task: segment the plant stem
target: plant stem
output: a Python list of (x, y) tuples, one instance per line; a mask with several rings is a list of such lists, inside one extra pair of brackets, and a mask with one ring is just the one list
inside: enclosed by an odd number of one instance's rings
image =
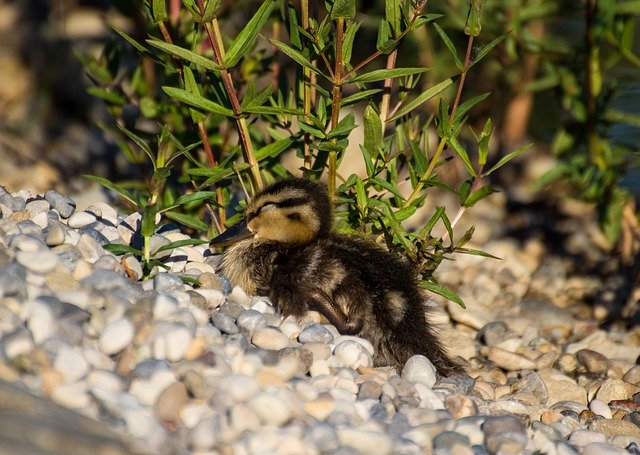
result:
[[(344, 18), (339, 17), (336, 21), (336, 33), (335, 64), (332, 93), (331, 130), (337, 128), (339, 122), (340, 106), (342, 95), (342, 78), (344, 67), (342, 52), (343, 52), (344, 30)], [(328, 189), (330, 197), (334, 198), (336, 194), (337, 158), (337, 151), (330, 151), (328, 162)], [(333, 139), (333, 142), (337, 142), (337, 139)]]
[[(442, 153), (448, 140), (446, 137), (442, 137), (434, 154), (427, 168), (423, 174), (407, 200), (403, 205), (403, 208), (409, 206), (416, 198), (424, 186), (424, 181), (430, 176)], [(469, 34), (468, 39), (467, 48), (463, 68), (458, 85), (456, 96), (449, 118), (450, 123), (454, 119), (461, 97), (462, 90), (466, 79), (466, 75), (469, 69), (471, 62), (471, 53), (473, 45), (473, 36)]]
[(606, 169), (606, 164), (601, 152), (596, 130), (596, 97), (600, 90), (600, 79), (599, 48), (595, 43), (594, 22), (598, 7), (597, 0), (587, 0), (585, 7), (586, 18), (585, 39), (586, 53), (587, 53), (585, 73), (585, 101), (587, 112), (586, 125), (587, 147), (592, 158), (592, 162), (601, 170)]
[[(220, 72), (222, 81), (228, 96), (237, 126), (240, 143), (245, 161), (249, 165), (253, 183), (255, 188), (259, 190), (263, 187), (263, 183), (258, 164), (255, 158), (255, 155), (247, 123), (243, 115), (237, 93), (235, 89), (232, 77), (228, 69), (224, 67), (224, 57), (225, 53), (217, 18), (214, 17), (211, 21), (204, 23), (206, 32), (217, 63), (223, 67)], [(204, 7), (203, 0), (198, 0), (200, 10), (204, 13)]]
[[(388, 78), (384, 80), (382, 100), (380, 107), (380, 117), (382, 124), (382, 128), (384, 132), (384, 126), (389, 115), (389, 108), (390, 104), (392, 87), (393, 83), (393, 78)], [(386, 69), (391, 69), (395, 68), (397, 59), (397, 48), (390, 53), (387, 57)]]
[[(302, 82), (303, 86), (303, 116), (305, 124), (309, 122), (311, 107), (311, 69), (304, 67), (302, 68), (303, 78)], [(310, 150), (311, 135), (306, 131), (303, 136), (303, 165), (305, 172), (311, 169), (311, 148)], [(309, 27), (309, 0), (301, 0), (301, 12), (302, 26), (305, 31), (308, 31)], [(307, 40), (306, 36), (302, 36), (302, 40), (306, 44)]]

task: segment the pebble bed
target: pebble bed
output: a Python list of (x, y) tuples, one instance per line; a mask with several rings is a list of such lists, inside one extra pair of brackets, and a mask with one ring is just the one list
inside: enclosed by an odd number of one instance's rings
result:
[[(179, 248), (164, 252), (163, 262), (170, 268), (142, 281), (142, 265), (131, 255), (117, 257), (104, 250), (105, 243), (135, 244), (141, 214), (123, 215), (103, 202), (77, 212), (73, 200), (50, 189), (42, 196), (23, 191), (12, 194), (0, 189), (0, 378), (102, 423), (127, 438), (133, 452), (155, 454), (268, 454), (512, 454), (529, 453), (598, 455), (640, 453), (640, 367), (636, 363), (640, 350), (640, 331), (606, 332), (566, 303), (566, 295), (577, 296), (591, 284), (562, 276), (562, 266), (546, 260), (535, 244), (520, 247), (509, 240), (495, 241), (484, 248), (505, 261), (468, 257), (442, 266), (439, 276), (465, 299), (468, 310), (449, 303), (436, 317), (451, 351), (466, 360), (469, 374), (440, 379), (428, 359), (414, 355), (400, 372), (387, 368), (372, 368), (372, 346), (362, 338), (340, 335), (333, 326), (282, 319), (267, 300), (248, 296), (239, 287), (226, 294), (223, 280), (215, 272), (219, 259), (204, 246)], [(152, 249), (187, 237), (174, 225), (164, 225), (152, 239)], [(197, 278), (199, 286), (188, 284), (181, 277)]]

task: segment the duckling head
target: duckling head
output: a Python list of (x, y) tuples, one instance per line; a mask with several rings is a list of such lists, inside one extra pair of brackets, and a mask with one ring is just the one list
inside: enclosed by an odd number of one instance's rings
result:
[(252, 237), (256, 240), (277, 242), (292, 245), (302, 245), (310, 243), (319, 238), (328, 236), (331, 230), (332, 211), (327, 191), (320, 183), (301, 178), (290, 178), (276, 182), (262, 190), (246, 208), (244, 221), (232, 227), (211, 241), (210, 246), (224, 246), (248, 237)]

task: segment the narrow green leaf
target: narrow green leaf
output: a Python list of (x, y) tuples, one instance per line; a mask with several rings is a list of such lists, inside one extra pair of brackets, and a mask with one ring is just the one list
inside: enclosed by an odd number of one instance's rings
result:
[(126, 104), (127, 100), (124, 96), (118, 93), (112, 92), (102, 88), (93, 86), (86, 89), (87, 93), (91, 95), (104, 100), (115, 105), (121, 106)]
[(339, 121), (338, 125), (327, 134), (327, 139), (331, 139), (336, 137), (340, 137), (348, 135), (357, 125), (355, 123), (355, 117), (353, 113), (350, 113), (343, 118), (343, 119)]
[(298, 126), (305, 132), (310, 134), (315, 137), (323, 139), (326, 138), (326, 134), (321, 130), (305, 123), (301, 122)]
[(614, 10), (616, 14), (622, 15), (626, 14), (635, 15), (637, 16), (640, 9), (640, 1), (636, 0), (630, 1), (621, 1), (615, 2)]
[(363, 115), (364, 127), (364, 140), (363, 145), (368, 151), (376, 156), (380, 154), (384, 146), (383, 137), (383, 125), (378, 113), (368, 104)]
[(356, 176), (355, 185), (356, 183), (356, 202), (358, 210), (361, 216), (365, 216), (367, 208), (368, 202), (367, 194), (362, 179)]
[(402, 2), (399, 0), (385, 0), (385, 15), (386, 21), (390, 24), (392, 32), (394, 37), (398, 37), (402, 33), (401, 26), (401, 21), (402, 17), (401, 8)]
[(454, 120), (454, 129), (460, 123), (461, 119), (465, 116), (468, 111), (480, 102), (487, 98), (491, 94), (488, 92), (483, 94), (482, 94), (469, 99), (460, 104), (457, 109)]
[(185, 239), (176, 241), (163, 245), (151, 254), (155, 255), (161, 252), (176, 249), (174, 248), (179, 248), (183, 246), (193, 246), (208, 243), (207, 241), (199, 239)]
[(152, 14), (154, 23), (158, 23), (163, 21), (167, 18), (166, 5), (166, 0), (152, 0)]
[(201, 96), (190, 93), (185, 90), (175, 87), (163, 86), (162, 89), (171, 97), (186, 104), (217, 114), (232, 117), (234, 116), (233, 111), (219, 104), (209, 100)]
[(385, 215), (384, 222), (389, 225), (394, 234), (396, 239), (399, 240), (403, 248), (408, 251), (411, 248), (406, 237), (405, 236), (406, 232), (397, 219), (390, 206), (385, 204), (384, 207)]
[(191, 62), (206, 69), (218, 72), (223, 68), (211, 60), (187, 49), (155, 39), (147, 39), (146, 42), (152, 46), (157, 48), (163, 51), (179, 57), (186, 61)]
[(472, 61), (468, 68), (470, 68), (481, 60), (499, 44), (505, 39), (508, 33), (508, 32), (493, 40), (488, 44), (481, 49)]
[(356, 7), (355, 0), (335, 0), (333, 6), (331, 10), (331, 19), (336, 20), (340, 18), (345, 19), (354, 19), (356, 12)]
[[(186, 91), (200, 97), (200, 93), (198, 85), (196, 82), (195, 77), (192, 71), (188, 66), (183, 66), (183, 72), (184, 82)], [(197, 123), (205, 119), (207, 117), (197, 110), (189, 108), (189, 110), (193, 123)]]
[(389, 23), (384, 19), (380, 19), (380, 24), (379, 26), (376, 44), (377, 49), (384, 54), (390, 53), (397, 45), (397, 40), (393, 39), (391, 29)]
[(451, 244), (453, 244), (453, 237), (454, 237), (451, 223), (447, 215), (446, 216), (446, 211), (442, 211), (440, 218), (442, 221), (447, 231), (450, 241), (451, 239)]
[(131, 194), (124, 188), (104, 178), (97, 176), (85, 174), (84, 173), (83, 177), (96, 182), (108, 189), (113, 191), (129, 202), (137, 208), (138, 204)]
[(258, 10), (243, 29), (236, 37), (228, 49), (223, 60), (225, 68), (231, 68), (235, 66), (244, 55), (245, 55), (269, 17), (275, 5), (274, 0), (267, 0), (262, 3)]
[(384, 69), (374, 70), (367, 73), (356, 76), (347, 81), (352, 83), (359, 82), (373, 82), (393, 78), (401, 77), (418, 74), (428, 71), (431, 68), (396, 68), (392, 69)]
[(360, 26), (360, 23), (354, 22), (347, 26), (344, 36), (343, 42), (342, 53), (343, 61), (345, 65), (351, 61), (352, 55), (352, 51), (356, 33)]
[(427, 168), (428, 162), (426, 154), (420, 147), (418, 142), (414, 140), (410, 140), (409, 144), (412, 152), (413, 161), (415, 166), (415, 169), (418, 175), (423, 175)]
[(461, 298), (453, 292), (445, 287), (435, 283), (424, 281), (420, 283), (420, 287), (443, 297), (457, 304), (464, 309), (466, 309), (465, 305)]
[(205, 4), (204, 13), (202, 17), (202, 22), (208, 22), (212, 20), (216, 15), (218, 8), (222, 2), (222, 0), (205, 0)]
[(465, 202), (469, 195), (473, 178), (469, 178), (462, 183), (458, 191), (458, 196), (459, 204), (463, 206)]
[(297, 109), (290, 109), (282, 107), (274, 106), (266, 106), (250, 105), (244, 108), (243, 107), (243, 112), (250, 114), (271, 115), (302, 115), (304, 111)]
[(488, 118), (478, 140), (478, 154), (479, 158), (478, 161), (480, 166), (484, 166), (487, 161), (489, 150), (490, 141), (492, 133), (492, 122)]
[(396, 187), (390, 183), (386, 181), (376, 177), (375, 177), (371, 179), (371, 182), (384, 188), (387, 190), (396, 197), (403, 201), (405, 200), (405, 199)]
[(264, 146), (255, 152), (256, 159), (258, 162), (268, 157), (272, 158), (277, 156), (290, 148), (294, 142), (294, 140), (290, 138), (285, 138)]
[(501, 258), (480, 250), (469, 248), (456, 248), (456, 252), (458, 253), (467, 254), (471, 255), (484, 257), (499, 260), (501, 260)]
[(114, 31), (140, 52), (143, 53), (149, 53), (149, 50), (129, 35), (123, 31), (112, 25), (110, 25), (113, 31)]
[(462, 160), (467, 170), (472, 176), (476, 177), (477, 175), (472, 165), (469, 157), (466, 151), (455, 137), (451, 137), (448, 142), (452, 146), (454, 150), (457, 154)]
[(355, 93), (342, 99), (340, 105), (341, 107), (345, 107), (356, 103), (362, 100), (366, 99), (370, 99), (372, 95), (376, 94), (382, 91), (382, 89), (369, 89), (367, 90), (359, 90)]
[(406, 207), (399, 210), (395, 213), (395, 215), (398, 220), (399, 221), (403, 221), (409, 218), (415, 214), (417, 210), (416, 206), (411, 205), (411, 206)]
[(216, 200), (216, 192), (212, 191), (198, 191), (190, 194), (183, 195), (178, 198), (169, 206), (161, 209), (157, 213), (162, 213), (176, 208), (187, 204), (202, 201), (207, 199)]
[(433, 25), (449, 51), (453, 57), (455, 62), (456, 67), (461, 71), (463, 71), (464, 67), (463, 63), (458, 56), (455, 46), (444, 30), (435, 22)]
[(527, 144), (511, 152), (499, 160), (493, 167), (482, 175), (487, 176), (523, 152), (530, 148), (534, 144)]
[(143, 237), (149, 238), (155, 233), (157, 208), (155, 204), (148, 204), (143, 210), (140, 232)]
[(392, 122), (402, 117), (418, 107), (419, 106), (435, 96), (452, 84), (453, 80), (449, 78), (431, 87), (427, 90), (422, 93), (417, 97), (405, 105), (396, 112), (387, 122)]
[(418, 232), (418, 237), (423, 237), (430, 234), (437, 221), (441, 218), (445, 211), (445, 208), (442, 206), (437, 206), (434, 213), (428, 221)]
[(279, 50), (288, 56), (300, 65), (326, 78), (326, 76), (320, 72), (316, 66), (311, 63), (302, 53), (280, 41), (271, 38), (267, 38), (268, 41)]
[(484, 186), (479, 189), (471, 193), (465, 200), (463, 205), (466, 207), (471, 207), (480, 200), (485, 198), (492, 194), (498, 191), (490, 186)]
[(127, 253), (131, 253), (137, 256), (142, 256), (142, 252), (138, 249), (132, 247), (128, 245), (118, 244), (112, 243), (108, 243), (102, 246), (107, 251), (115, 255), (121, 255)]
[(208, 225), (201, 220), (196, 217), (176, 212), (169, 211), (164, 213), (165, 216), (185, 226), (195, 229), (199, 231), (205, 231), (208, 229)]

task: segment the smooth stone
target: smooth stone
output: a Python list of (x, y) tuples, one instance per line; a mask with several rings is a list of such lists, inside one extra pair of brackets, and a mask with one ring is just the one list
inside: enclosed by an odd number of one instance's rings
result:
[(154, 300), (152, 304), (152, 308), (153, 318), (156, 320), (166, 320), (176, 315), (179, 308), (178, 301), (174, 298), (165, 294), (159, 294)]
[(629, 369), (624, 375), (622, 379), (626, 382), (638, 386), (640, 386), (640, 365), (636, 365)]
[(585, 389), (577, 385), (574, 380), (558, 371), (553, 369), (546, 369), (538, 372), (538, 374), (546, 386), (548, 393), (547, 407), (559, 402), (566, 401), (574, 401), (586, 406), (587, 402), (587, 394)]
[(7, 193), (0, 195), (0, 203), (4, 205), (9, 208), (13, 212), (19, 212), (24, 210), (26, 206), (26, 202), (25, 199), (17, 196), (13, 196)]
[(75, 246), (85, 260), (91, 263), (95, 262), (101, 257), (107, 253), (103, 248), (99, 242), (94, 239), (91, 235), (85, 234), (81, 234)]
[(339, 443), (338, 434), (335, 428), (329, 424), (324, 422), (320, 422), (310, 427), (305, 434), (305, 440), (308, 441), (322, 453), (335, 453), (339, 447)]
[(63, 195), (52, 189), (50, 189), (45, 192), (44, 197), (46, 201), (50, 204), (50, 206), (58, 212), (62, 218), (69, 218), (74, 212), (76, 207), (76, 203), (69, 197)]
[(541, 379), (539, 374), (535, 372), (528, 372), (518, 381), (511, 385), (511, 389), (512, 393), (522, 392), (530, 394), (536, 398), (538, 402), (543, 405), (547, 403), (549, 396), (547, 388), (543, 380)]
[(139, 230), (141, 225), (142, 218), (142, 214), (139, 212), (133, 212), (133, 213), (124, 218), (117, 226), (118, 234), (119, 232), (120, 237), (125, 244), (133, 246), (136, 234)]
[(47, 251), (34, 252), (24, 251), (18, 251), (16, 257), (17, 262), (22, 265), (27, 269), (35, 273), (41, 274), (45, 274), (53, 270), (58, 263), (58, 258), (54, 253)]
[(410, 382), (415, 383), (421, 383), (432, 388), (436, 381), (436, 368), (428, 358), (422, 355), (414, 355), (407, 360), (402, 370), (401, 376)]
[(101, 232), (95, 228), (95, 224), (85, 226), (77, 230), (80, 235), (86, 235), (90, 237), (97, 242), (100, 246), (104, 246), (105, 244), (109, 243), (109, 239)]
[(50, 210), (50, 205), (48, 201), (40, 199), (35, 199), (37, 200), (32, 200), (28, 202), (25, 206), (25, 210), (29, 213), (31, 220), (36, 215), (40, 213), (46, 213)]
[(627, 435), (636, 437), (640, 437), (640, 427), (639, 427), (631, 422), (624, 420), (613, 420), (601, 419), (592, 421), (589, 425), (589, 429), (603, 433), (607, 437), (620, 436)]
[(256, 331), (251, 338), (251, 342), (256, 346), (264, 349), (275, 350), (279, 350), (288, 347), (290, 341), (288, 337), (278, 329), (271, 327), (265, 327)]
[(133, 324), (127, 319), (119, 319), (109, 323), (104, 329), (99, 339), (98, 344), (100, 350), (107, 355), (113, 355), (120, 352), (132, 342), (135, 332)]
[(253, 309), (249, 309), (244, 311), (238, 317), (236, 323), (238, 327), (243, 333), (249, 337), (253, 336), (256, 331), (266, 327), (267, 325), (265, 318), (263, 314)]
[(153, 339), (153, 352), (156, 358), (163, 358), (173, 362), (177, 362), (183, 359), (192, 341), (192, 337), (191, 333), (187, 327), (181, 323), (165, 322), (158, 322), (154, 328), (154, 332), (151, 338)]
[(605, 443), (607, 438), (602, 433), (594, 431), (588, 430), (579, 429), (572, 432), (569, 437), (568, 441), (580, 447), (582, 447), (594, 442), (598, 442)]
[(34, 341), (30, 332), (22, 327), (18, 327), (10, 333), (5, 332), (0, 339), (0, 353), (8, 359), (11, 360), (23, 355), (28, 355), (34, 347)]
[(383, 455), (392, 453), (393, 445), (392, 439), (387, 435), (381, 432), (352, 428), (337, 428), (339, 440), (343, 445), (354, 448), (359, 453), (367, 453)]
[(481, 354), (486, 357), (498, 367), (508, 371), (527, 370), (534, 370), (536, 367), (536, 362), (519, 354), (513, 353), (497, 347), (483, 347), (480, 351)]
[(165, 293), (169, 292), (173, 290), (184, 290), (185, 288), (184, 283), (177, 277), (168, 273), (162, 272), (156, 274), (153, 279), (153, 284), (155, 291), (161, 293)]
[(486, 346), (496, 346), (513, 335), (511, 331), (503, 321), (495, 321), (487, 324), (479, 330), (476, 336), (476, 340)]
[(603, 417), (606, 419), (612, 419), (612, 414), (611, 410), (608, 405), (607, 405), (598, 399), (593, 399), (589, 404), (589, 409), (594, 412), (594, 413)]
[(143, 278), (143, 271), (142, 266), (140, 262), (134, 255), (130, 254), (125, 254), (121, 259), (122, 264), (128, 276), (137, 281)]
[(478, 410), (477, 406), (473, 400), (468, 397), (460, 395), (450, 395), (445, 398), (445, 405), (447, 410), (453, 417), (457, 419), (472, 416), (478, 414)]
[(604, 403), (607, 404), (614, 400), (622, 400), (629, 399), (640, 392), (640, 387), (628, 383), (619, 379), (606, 379), (598, 390), (595, 397)]
[(222, 429), (222, 418), (218, 413), (206, 416), (195, 425), (189, 436), (190, 442), (196, 452), (199, 451), (208, 451), (214, 447), (220, 440)]
[(50, 398), (57, 403), (69, 409), (78, 410), (88, 408), (91, 402), (91, 398), (87, 392), (86, 385), (81, 382), (76, 382), (74, 383), (60, 386), (55, 389)]
[(90, 368), (88, 363), (79, 351), (68, 346), (62, 346), (58, 351), (53, 362), (54, 369), (61, 373), (63, 378), (64, 383), (68, 384), (77, 382), (88, 374)]
[(588, 349), (581, 349), (575, 353), (576, 358), (586, 369), (590, 373), (605, 373), (609, 366), (609, 361), (605, 356), (598, 352)]
[(255, 413), (263, 424), (268, 425), (280, 426), (290, 419), (291, 415), (291, 410), (287, 404), (282, 401), (280, 397), (268, 392), (264, 391), (257, 394), (247, 402), (247, 406)]
[[(242, 403), (235, 403), (231, 409), (229, 419), (232, 429), (239, 433), (245, 432), (254, 433), (260, 430), (261, 426), (259, 418), (256, 415), (248, 406)], [(296, 453), (295, 451), (290, 453)]]
[(448, 453), (452, 453), (455, 446), (462, 446), (467, 447), (470, 443), (469, 439), (466, 435), (453, 431), (445, 431), (433, 437), (433, 446), (435, 451), (443, 451)]
[(217, 311), (211, 315), (211, 320), (214, 326), (224, 333), (229, 334), (235, 334), (239, 333), (239, 329), (234, 319), (221, 311)]
[(75, 212), (67, 219), (67, 223), (69, 227), (76, 229), (83, 227), (92, 223), (96, 222), (97, 218), (92, 214), (85, 211), (78, 211), (80, 212)]
[(96, 218), (104, 222), (106, 221), (108, 225), (115, 226), (118, 224), (118, 214), (116, 210), (107, 204), (103, 202), (97, 202), (90, 205), (84, 209), (85, 212), (93, 214)]
[(185, 385), (181, 382), (174, 382), (174, 383), (165, 388), (159, 395), (154, 405), (154, 413), (159, 420), (164, 421), (178, 421), (181, 408), (188, 403), (189, 399)]
[(219, 389), (229, 394), (235, 402), (245, 402), (250, 399), (258, 393), (260, 389), (259, 383), (254, 377), (241, 374), (235, 374), (220, 378), (217, 384)]
[[(244, 308), (248, 309), (252, 307), (252, 300), (243, 289), (236, 285), (231, 291), (231, 292), (228, 296), (229, 300), (239, 304)], [(253, 308), (256, 309), (258, 308)]]
[(334, 340), (334, 338), (330, 331), (323, 325), (318, 323), (312, 323), (305, 326), (298, 336), (298, 340), (302, 343), (316, 342), (325, 343), (332, 343)]
[(47, 246), (52, 247), (60, 245), (64, 242), (65, 238), (65, 232), (61, 224), (57, 222), (53, 223), (49, 223), (48, 228), (44, 231), (45, 235), (45, 242)]
[(606, 443), (598, 442), (593, 442), (583, 447), (582, 455), (629, 455), (627, 451), (611, 445)]
[(355, 369), (362, 367), (371, 367), (373, 363), (372, 360), (372, 353), (361, 343), (351, 339), (347, 339), (337, 344), (334, 350), (332, 359), (335, 359), (337, 366)]

